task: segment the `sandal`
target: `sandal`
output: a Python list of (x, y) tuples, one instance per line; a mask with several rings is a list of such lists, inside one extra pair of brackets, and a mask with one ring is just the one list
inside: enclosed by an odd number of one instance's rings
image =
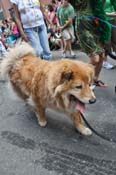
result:
[(102, 87), (107, 87), (107, 83), (106, 85), (103, 81), (99, 80), (94, 80), (94, 82), (95, 86)]

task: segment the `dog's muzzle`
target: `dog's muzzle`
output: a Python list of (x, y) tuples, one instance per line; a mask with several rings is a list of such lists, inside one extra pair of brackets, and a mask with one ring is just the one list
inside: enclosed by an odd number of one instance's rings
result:
[(89, 100), (89, 104), (92, 104), (96, 102), (96, 98), (91, 98), (93, 99)]

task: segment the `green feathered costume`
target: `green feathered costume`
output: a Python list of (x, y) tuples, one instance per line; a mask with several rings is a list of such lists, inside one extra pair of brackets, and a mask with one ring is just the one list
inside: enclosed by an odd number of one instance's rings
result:
[(110, 0), (110, 1), (113, 6), (116, 12), (116, 0)]
[[(111, 36), (111, 27), (109, 23), (107, 22), (105, 13), (103, 7), (103, 0), (76, 0), (76, 4), (77, 18), (76, 24), (77, 34), (78, 36), (80, 41), (80, 45), (81, 45), (83, 50), (88, 54), (92, 55), (93, 54), (98, 54), (103, 51), (103, 48), (100, 46), (106, 44), (109, 40)], [(113, 1), (111, 2), (116, 4), (115, 0), (111, 0)]]
[(102, 21), (101, 20), (107, 21), (106, 19), (106, 15), (103, 9), (103, 4), (102, 0), (90, 0), (91, 2), (92, 9), (93, 13), (94, 16), (100, 18), (98, 19), (102, 19), (98, 21), (100, 22), (99, 23), (98, 28), (100, 35), (100, 40), (103, 44), (106, 43), (107, 43), (111, 36), (111, 28), (110, 24), (106, 23)]

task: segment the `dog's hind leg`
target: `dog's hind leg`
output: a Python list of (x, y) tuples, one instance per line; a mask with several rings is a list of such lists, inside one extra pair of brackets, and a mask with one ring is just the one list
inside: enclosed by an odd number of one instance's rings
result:
[(92, 134), (92, 131), (88, 128), (84, 126), (82, 118), (80, 112), (76, 112), (71, 114), (71, 118), (73, 121), (74, 125), (79, 132), (83, 135), (88, 135), (88, 136)]
[(42, 127), (45, 127), (47, 123), (46, 117), (45, 114), (45, 109), (42, 107), (40, 106), (35, 108), (35, 113), (38, 120), (38, 124)]
[[(26, 101), (28, 99), (28, 95), (23, 92), (19, 86), (15, 83), (10, 81), (8, 84), (8, 87), (10, 91), (12, 94), (12, 96), (14, 91), (14, 95), (15, 93), (14, 98), (15, 96), (16, 94), (17, 96), (18, 97), (23, 100)], [(11, 90), (12, 90), (12, 91), (11, 92)], [(15, 99), (16, 99), (17, 98), (15, 98)]]

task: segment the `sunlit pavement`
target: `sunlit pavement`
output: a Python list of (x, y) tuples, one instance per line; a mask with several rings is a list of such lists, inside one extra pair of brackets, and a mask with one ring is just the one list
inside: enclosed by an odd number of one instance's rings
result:
[[(28, 106), (19, 101), (12, 101), (8, 94), (8, 90), (5, 88), (7, 83), (1, 81), (0, 84), (0, 175), (110, 175), (116, 175), (116, 143), (106, 141), (102, 139), (94, 134), (90, 137), (83, 137), (78, 134), (75, 130), (69, 118), (65, 115), (61, 113), (53, 111), (48, 109), (46, 112), (48, 117), (48, 124), (46, 128), (42, 128), (38, 126), (36, 118), (34, 114), (30, 111)], [(100, 78), (108, 84), (108, 88), (96, 88), (95, 93), (97, 97), (97, 102), (92, 105), (88, 105), (85, 114), (86, 118), (93, 127), (96, 130), (100, 133), (109, 137), (116, 140), (116, 96), (114, 92), (114, 88), (116, 84), (116, 68), (111, 70), (107, 70), (103, 69)], [(77, 52), (77, 60), (89, 61), (88, 60), (87, 56), (81, 52)], [(60, 58), (61, 54), (60, 52), (53, 52), (54, 60)], [(116, 64), (114, 60), (109, 60), (114, 64)]]

